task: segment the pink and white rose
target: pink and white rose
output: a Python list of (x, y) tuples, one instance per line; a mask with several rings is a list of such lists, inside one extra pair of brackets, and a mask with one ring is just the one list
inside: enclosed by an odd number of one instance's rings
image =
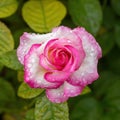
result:
[(25, 32), (20, 38), (20, 44), (17, 50), (17, 55), (19, 60), (24, 66), (24, 79), (25, 81), (30, 87), (35, 88), (42, 88), (46, 89), (46, 94), (49, 100), (53, 102), (58, 103), (66, 101), (69, 97), (77, 96), (78, 95), (82, 92), (83, 88), (89, 84), (90, 84), (99, 77), (97, 70), (97, 66), (98, 60), (102, 55), (101, 49), (100, 47), (93, 36), (84, 29), (85, 28), (80, 27), (73, 29), (73, 30), (67, 27), (62, 26), (55, 28), (51, 33), (45, 34), (33, 34), (27, 33)]

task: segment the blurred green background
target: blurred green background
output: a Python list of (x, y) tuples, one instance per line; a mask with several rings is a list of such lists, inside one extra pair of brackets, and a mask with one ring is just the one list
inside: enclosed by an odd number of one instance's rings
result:
[[(24, 32), (45, 33), (50, 32), (55, 26), (64, 25), (73, 28), (78, 26), (82, 26), (86, 28), (90, 33), (94, 35), (99, 44), (101, 45), (103, 53), (103, 57), (99, 60), (98, 70), (100, 75), (99, 79), (89, 86), (92, 91), (86, 94), (75, 97), (68, 100), (69, 112), (69, 120), (120, 120), (120, 0), (58, 0), (0, 0), (0, 120), (68, 120), (68, 118), (63, 115), (68, 114), (67, 112), (60, 114), (62, 116), (60, 118), (50, 117), (42, 119), (39, 118), (39, 113), (34, 114), (34, 105), (37, 98), (38, 100), (38, 95), (44, 91), (42, 90), (32, 90), (27, 86), (22, 83), (23, 79), (23, 69), (22, 65), (18, 61), (16, 55), (16, 49), (19, 44), (19, 38)], [(27, 97), (29, 99), (23, 99)], [(45, 112), (43, 116), (46, 116)]]

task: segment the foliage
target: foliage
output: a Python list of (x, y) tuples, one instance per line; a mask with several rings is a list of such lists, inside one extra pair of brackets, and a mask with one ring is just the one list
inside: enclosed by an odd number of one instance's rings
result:
[[(119, 95), (120, 87), (120, 0), (0, 0), (0, 116), (2, 120), (69, 120), (67, 119), (74, 120), (120, 120), (120, 93)], [(46, 97), (43, 89), (33, 89), (26, 85), (23, 81), (23, 67), (17, 59), (16, 52), (16, 48), (18, 47), (20, 35), (24, 32), (29, 32), (46, 33), (56, 26), (60, 25), (65, 25), (73, 28), (77, 26), (81, 26), (85, 27), (88, 31), (94, 35), (101, 46), (103, 51), (103, 57), (99, 63), (99, 68), (100, 78), (88, 87), (86, 87), (81, 95), (77, 97), (71, 98), (67, 102), (59, 104), (54, 104), (49, 101)]]

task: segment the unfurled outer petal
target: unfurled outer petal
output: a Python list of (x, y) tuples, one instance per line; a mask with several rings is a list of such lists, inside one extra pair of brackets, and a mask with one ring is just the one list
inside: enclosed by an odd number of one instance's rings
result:
[(76, 86), (71, 84), (67, 82), (65, 82), (64, 85), (64, 95), (69, 97), (73, 97), (79, 95), (82, 91), (84, 87), (82, 86)]
[(23, 63), (24, 65), (24, 57), (27, 53), (33, 44), (42, 44), (49, 40), (50, 38), (51, 40), (52, 34), (52, 33), (45, 34), (39, 35), (41, 34), (36, 34), (32, 33), (32, 34), (25, 32), (20, 38), (20, 44), (18, 48), (17, 49), (17, 54), (18, 58), (22, 65)]
[(73, 30), (67, 27), (62, 26), (55, 28), (54, 28), (52, 32), (52, 33), (54, 37), (54, 39), (57, 38), (59, 38), (59, 42), (58, 40), (59, 44), (64, 45), (70, 45), (74, 47), (79, 50), (83, 48), (81, 39), (79, 38), (77, 34), (73, 32)]
[(82, 40), (83, 48), (85, 52), (86, 56), (83, 61), (79, 69), (74, 72), (70, 77), (68, 80), (71, 84), (76, 85), (80, 85), (85, 86), (92, 83), (95, 80), (99, 77), (97, 70), (98, 59), (102, 56), (102, 54), (101, 49), (96, 41), (92, 35), (87, 32), (84, 28), (77, 28), (73, 30), (80, 38)]
[(48, 89), (46, 90), (46, 94), (48, 98), (51, 102), (58, 103), (60, 103), (66, 101), (68, 98), (68, 96), (65, 96), (64, 93), (64, 85), (60, 86), (59, 88), (55, 89)]
[(47, 89), (46, 92), (48, 99), (53, 102), (58, 103), (66, 101), (69, 97), (73, 97), (78, 95), (82, 92), (83, 88), (82, 86), (74, 86), (67, 82), (64, 82), (64, 84), (58, 88), (56, 89)]

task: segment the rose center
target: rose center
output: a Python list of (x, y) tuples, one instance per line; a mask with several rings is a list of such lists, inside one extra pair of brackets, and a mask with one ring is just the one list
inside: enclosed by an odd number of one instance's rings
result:
[(49, 61), (55, 66), (57, 66), (55, 67), (59, 70), (63, 69), (68, 62), (71, 56), (69, 52), (64, 48), (58, 48), (51, 50), (49, 53)]

